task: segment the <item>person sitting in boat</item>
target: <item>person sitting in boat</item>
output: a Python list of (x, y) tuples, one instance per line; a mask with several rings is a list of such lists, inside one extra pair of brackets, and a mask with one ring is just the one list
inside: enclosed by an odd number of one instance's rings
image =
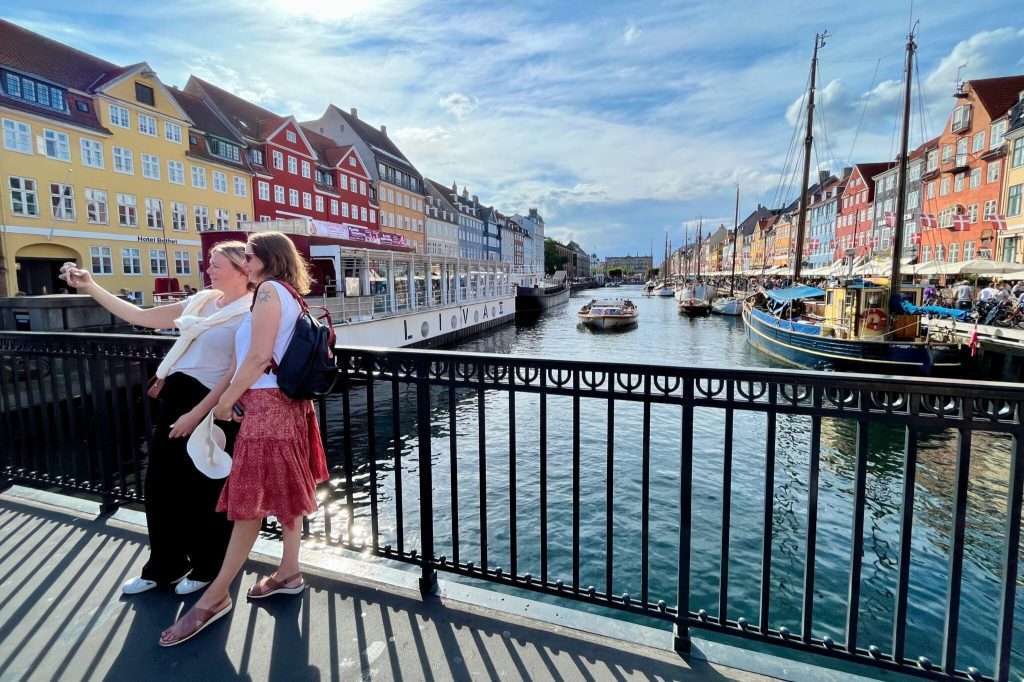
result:
[(925, 305), (934, 305), (938, 299), (938, 292), (936, 288), (933, 284), (929, 283), (925, 288), (923, 293)]

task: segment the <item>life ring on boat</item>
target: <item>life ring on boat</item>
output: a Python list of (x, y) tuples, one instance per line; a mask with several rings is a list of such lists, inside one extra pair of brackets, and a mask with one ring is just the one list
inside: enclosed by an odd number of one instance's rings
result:
[(869, 308), (862, 312), (861, 317), (866, 328), (872, 330), (881, 330), (886, 329), (888, 317), (884, 310), (880, 308)]

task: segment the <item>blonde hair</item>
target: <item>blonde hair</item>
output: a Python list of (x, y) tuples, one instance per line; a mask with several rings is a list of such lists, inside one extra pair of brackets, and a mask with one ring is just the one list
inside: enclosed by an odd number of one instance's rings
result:
[[(237, 240), (230, 240), (217, 243), (209, 250), (209, 258), (212, 258), (215, 254), (219, 254), (226, 258), (237, 271), (246, 274), (245, 243)], [(248, 289), (253, 290), (256, 286), (249, 282)]]
[(314, 281), (310, 274), (307, 262), (302, 258), (291, 239), (282, 232), (270, 231), (251, 234), (248, 241), (254, 255), (262, 261), (264, 267), (261, 276), (264, 280), (272, 279), (286, 281), (300, 294), (304, 295), (308, 294)]

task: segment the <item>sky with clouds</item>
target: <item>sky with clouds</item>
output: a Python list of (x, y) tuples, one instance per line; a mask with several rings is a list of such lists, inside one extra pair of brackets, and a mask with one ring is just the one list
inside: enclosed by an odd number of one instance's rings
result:
[[(553, 237), (576, 240), (600, 256), (660, 250), (667, 229), (678, 244), (686, 225), (732, 223), (735, 186), (739, 182), (742, 212), (795, 199), (797, 182), (788, 158), (805, 91), (815, 32), (827, 29), (831, 35), (820, 55), (818, 129), (814, 163), (836, 170), (851, 162), (886, 160), (894, 156), (905, 41), (910, 26), (911, 0), (863, 2), (724, 0), (673, 2), (662, 0), (518, 2), (387, 0), (158, 0), (130, 5), (98, 0), (37, 0), (4, 9), (6, 19), (121, 65), (147, 60), (166, 84), (182, 85), (192, 73), (280, 114), (294, 114), (301, 120), (319, 117), (328, 103), (359, 110), (360, 117), (387, 130), (421, 172), (449, 186), (453, 180), (509, 214), (538, 206)], [(1024, 74), (1024, 16), (1018, 0), (976, 2), (917, 1), (919, 59), (911, 143), (937, 136), (950, 113), (958, 66), (964, 79)]]

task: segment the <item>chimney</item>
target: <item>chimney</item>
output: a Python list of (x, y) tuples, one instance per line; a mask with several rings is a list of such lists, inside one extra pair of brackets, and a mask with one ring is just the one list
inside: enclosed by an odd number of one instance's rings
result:
[(387, 130), (386, 125), (382, 124), (380, 127), (380, 132), (386, 136), (387, 136)]
[(819, 170), (819, 189), (822, 189), (822, 186), (826, 183), (831, 173), (827, 170)]
[(478, 195), (473, 195), (472, 198), (474, 205), (478, 204), (479, 203), (478, 199)]
[(350, 110), (350, 115), (355, 118), (358, 118), (358, 115), (357, 108), (353, 107)]

